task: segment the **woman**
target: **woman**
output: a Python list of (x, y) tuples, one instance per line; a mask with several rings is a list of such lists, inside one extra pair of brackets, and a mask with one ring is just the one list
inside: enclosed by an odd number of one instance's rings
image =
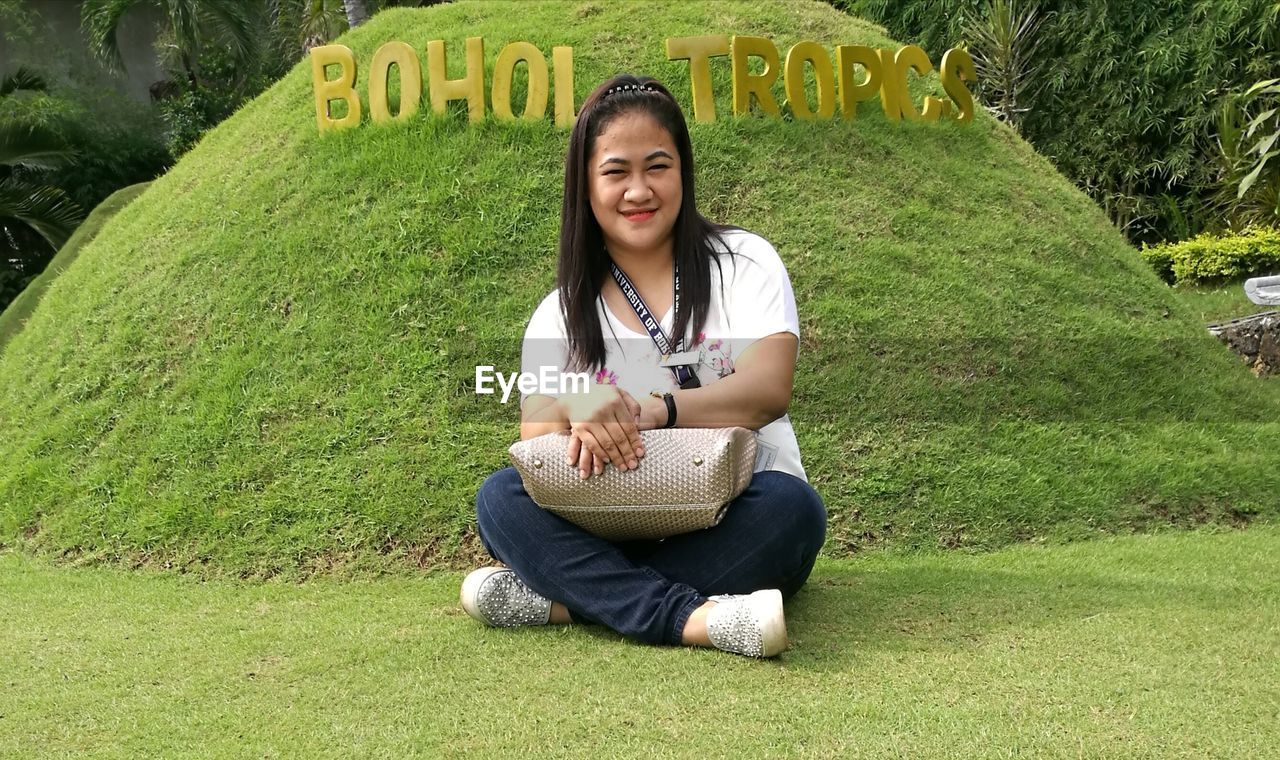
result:
[(655, 541), (609, 543), (536, 506), (513, 468), (500, 471), (486, 480), (477, 497), (477, 523), (483, 544), (506, 568), (480, 568), (463, 581), (462, 604), (471, 616), (495, 626), (596, 621), (640, 642), (710, 646), (751, 656), (773, 657), (787, 646), (782, 602), (805, 583), (825, 535), (826, 515), (820, 498), (806, 481), (788, 415), (798, 340), (798, 319), (789, 280), (779, 256), (765, 240), (743, 230), (713, 225), (698, 213), (694, 200), (694, 167), (689, 135), (680, 107), (665, 88), (653, 79), (622, 75), (601, 84), (583, 104), (571, 136), (567, 158), (556, 290), (540, 304), (526, 329), (521, 370), (537, 373), (542, 366), (591, 372), (595, 381), (587, 392), (522, 397), (521, 439), (556, 431), (569, 434), (568, 458), (585, 480), (609, 466), (624, 470), (645, 466), (640, 431), (674, 425), (693, 427), (741, 426), (756, 430), (759, 455), (753, 480), (716, 527)]

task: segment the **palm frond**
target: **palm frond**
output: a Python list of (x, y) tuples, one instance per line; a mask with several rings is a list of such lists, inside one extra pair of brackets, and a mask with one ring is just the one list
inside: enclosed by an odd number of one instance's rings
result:
[(177, 49), (192, 61), (198, 60), (200, 41), (200, 0), (164, 0), (164, 6)]
[(90, 50), (109, 68), (123, 71), (124, 67), (119, 47), (117, 33), (120, 23), (127, 11), (137, 4), (140, 0), (86, 0), (81, 10), (81, 26), (88, 40)]
[(47, 84), (45, 80), (33, 71), (25, 67), (19, 67), (16, 71), (0, 80), (0, 98), (19, 90), (34, 91), (47, 91)]
[(0, 182), (0, 227), (7, 228), (17, 226), (33, 229), (56, 249), (64, 243), (84, 217), (81, 208), (58, 188), (34, 185), (11, 178)]
[(221, 40), (229, 46), (234, 60), (240, 64), (253, 59), (260, 38), (255, 21), (254, 14), (249, 5), (235, 0), (205, 0), (197, 4), (200, 17), (217, 36)]
[(53, 168), (63, 165), (74, 156), (74, 152), (60, 136), (46, 127), (35, 125), (25, 125), (10, 121), (0, 121), (0, 166), (20, 166), (34, 168)]

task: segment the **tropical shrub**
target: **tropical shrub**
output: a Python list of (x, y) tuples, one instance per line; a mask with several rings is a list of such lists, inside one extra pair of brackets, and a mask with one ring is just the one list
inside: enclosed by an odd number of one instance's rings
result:
[[(1222, 100), (1280, 72), (1280, 5), (1272, 0), (1209, 0), (1193, 3), (1175, 1), (1039, 0), (1038, 60), (1042, 65), (1031, 88), (1024, 89), (1020, 133), (1101, 205), (1133, 241), (1156, 241), (1173, 237), (1186, 227), (1191, 234), (1227, 224), (1220, 211), (1205, 207), (1222, 177), (1216, 138)], [(922, 45), (932, 55), (977, 41), (965, 29), (982, 20), (988, 0), (828, 0), (836, 7), (880, 22), (897, 38)]]
[(1161, 243), (1152, 245), (1142, 245), (1140, 249), (1141, 256), (1163, 281), (1169, 284), (1174, 284), (1173, 263), (1173, 250), (1177, 244), (1171, 243)]
[(173, 163), (163, 140), (163, 124), (156, 109), (109, 89), (71, 81), (46, 81), (39, 76), (42, 89), (25, 92), (21, 97), (0, 98), (0, 120), (45, 132), (67, 149), (64, 159), (43, 174), (45, 183), (61, 189), (86, 212), (120, 187), (152, 179)]
[(1030, 109), (1025, 103), (1034, 101), (1035, 92), (1042, 84), (1037, 76), (1044, 63), (1038, 58), (1038, 50), (1044, 38), (1039, 32), (1043, 19), (1034, 6), (1018, 3), (1014, 0), (988, 0), (984, 12), (969, 18), (964, 28), (964, 37), (971, 42), (970, 48), (978, 76), (977, 89), (980, 101), (999, 119), (1017, 128), (1022, 114)]
[(68, 125), (68, 140), (76, 149), (77, 159), (54, 173), (50, 181), (64, 189), (86, 211), (91, 210), (107, 197), (122, 187), (150, 180), (160, 175), (174, 162), (163, 138), (161, 123), (154, 109), (145, 109), (128, 118), (94, 124), (92, 112)]
[(201, 80), (194, 84), (177, 75), (172, 80), (179, 90), (175, 96), (159, 101), (158, 105), (164, 125), (165, 145), (175, 160), (190, 149), (207, 131), (229, 116), (244, 102), (259, 94), (273, 80), (256, 69), (246, 72), (238, 68), (234, 59), (219, 51), (210, 51), (201, 58)]
[(1216, 284), (1238, 280), (1249, 277), (1280, 274), (1280, 230), (1267, 227), (1252, 227), (1240, 233), (1214, 234), (1206, 233), (1181, 242), (1144, 247), (1142, 251), (1143, 258), (1168, 282), (1181, 285)]
[(1238, 228), (1252, 224), (1280, 224), (1280, 79), (1260, 81), (1242, 93), (1230, 95), (1223, 101), (1218, 134), (1220, 169), (1212, 201), (1232, 228)]

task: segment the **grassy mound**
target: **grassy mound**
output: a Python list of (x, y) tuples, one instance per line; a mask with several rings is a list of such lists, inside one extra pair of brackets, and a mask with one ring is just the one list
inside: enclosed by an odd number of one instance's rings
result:
[[(221, 126), (113, 220), (56, 281), (0, 359), (0, 540), (52, 553), (112, 561), (190, 564), (245, 574), (460, 560), (472, 551), (473, 496), (483, 476), (504, 464), (518, 410), (471, 391), (477, 363), (514, 371), (525, 320), (552, 285), (565, 133), (549, 123), (467, 125), (460, 106), (446, 116), (322, 136), (316, 132), (306, 63)], [(1280, 385), (1253, 379), (1154, 275), (1093, 205), (1011, 132), (981, 115), (972, 125), (889, 124), (872, 102), (854, 122), (727, 118), (693, 128), (702, 209), (713, 218), (746, 226), (773, 240), (791, 270), (805, 333), (793, 412), (810, 477), (829, 504), (833, 554), (869, 547), (975, 547), (1212, 521), (1239, 523), (1280, 513)], [(522, 3), (518, 20), (504, 1), (389, 11), (344, 38), (364, 67), (382, 41), (444, 39), (459, 68), (464, 37), (483, 35), (489, 64), (510, 39), (574, 46), (577, 99), (619, 69), (653, 73), (689, 104), (687, 63), (665, 61), (664, 38), (713, 32), (769, 36), (782, 50), (799, 40), (887, 45), (883, 30), (815, 2), (646, 5), (652, 23), (636, 24), (631, 4)], [(719, 113), (730, 111), (726, 65), (715, 66)]]

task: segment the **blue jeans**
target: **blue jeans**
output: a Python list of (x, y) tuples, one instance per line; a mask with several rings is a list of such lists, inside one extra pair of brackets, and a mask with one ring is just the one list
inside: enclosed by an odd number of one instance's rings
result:
[(517, 471), (509, 467), (488, 477), (477, 495), (477, 523), (482, 542), (493, 557), (508, 566), (532, 590), (567, 607), (573, 619), (602, 624), (623, 635), (647, 643), (679, 644), (688, 615), (714, 594), (748, 593), (774, 587), (788, 598), (806, 582), (825, 537), (826, 513), (821, 498), (805, 480), (778, 471), (756, 472), (748, 488), (731, 504), (719, 526), (654, 541), (609, 542), (537, 506), (526, 492)]

